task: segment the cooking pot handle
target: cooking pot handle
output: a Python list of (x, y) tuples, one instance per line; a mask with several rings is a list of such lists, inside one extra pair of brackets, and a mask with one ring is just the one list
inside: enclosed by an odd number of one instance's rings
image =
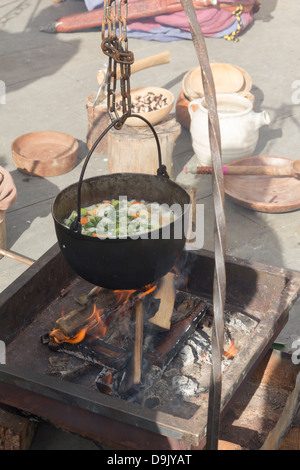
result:
[[(125, 120), (121, 117), (112, 121), (109, 125), (97, 139), (94, 143), (87, 155), (80, 175), (78, 186), (78, 198), (77, 213), (78, 215), (70, 227), (72, 231), (81, 233), (81, 229), (82, 227), (79, 221), (79, 214), (81, 214), (81, 189), (84, 176), (86, 169), (90, 159), (96, 148), (104, 137), (108, 132), (111, 128), (115, 127), (119, 123), (123, 124), (127, 118)], [(136, 117), (142, 120), (149, 126), (152, 131), (157, 144), (158, 154), (159, 167), (157, 171), (157, 175), (169, 178), (167, 171), (166, 166), (162, 164), (161, 148), (158, 136), (154, 128), (150, 122), (145, 118), (137, 114), (132, 114), (131, 117)]]

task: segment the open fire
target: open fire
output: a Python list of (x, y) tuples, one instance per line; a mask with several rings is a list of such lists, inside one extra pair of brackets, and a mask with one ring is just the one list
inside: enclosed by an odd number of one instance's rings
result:
[[(131, 449), (181, 449), (202, 448), (205, 444), (212, 358), (211, 344), (214, 255), (208, 252), (193, 253), (185, 252), (178, 264), (178, 271), (171, 272), (176, 278), (175, 300), (170, 289), (166, 295), (161, 296), (162, 283), (168, 289), (171, 284), (169, 275), (166, 283), (161, 281), (152, 292), (137, 303), (135, 296), (96, 288), (79, 277), (66, 264), (59, 248), (55, 246), (0, 299), (0, 326), (2, 338), (6, 345), (6, 365), (0, 368), (1, 402), (52, 421), (83, 435), (87, 435), (104, 443), (117, 443)], [(227, 280), (223, 366), (223, 391), (222, 412), (225, 413), (251, 372), (263, 357), (286, 323), (289, 311), (299, 295), (300, 277), (298, 273), (247, 262), (228, 257), (226, 264)], [(86, 320), (92, 316), (95, 304), (99, 316), (106, 327), (88, 329), (80, 343), (58, 343), (50, 335), (59, 326), (67, 338), (73, 338), (86, 324)], [(159, 329), (156, 323), (166, 317), (164, 311), (169, 302), (174, 305), (170, 321)], [(136, 341), (136, 333), (142, 330), (141, 341)]]
[[(199, 404), (200, 400), (207, 399), (212, 361), (210, 336), (213, 322), (212, 309), (209, 303), (187, 291), (188, 279), (179, 279), (178, 271), (174, 270), (157, 283), (135, 291), (114, 291), (97, 287), (75, 299), (78, 307), (67, 313), (63, 313), (58, 319), (53, 330), (42, 337), (42, 342), (48, 345), (53, 354), (62, 353), (68, 358), (73, 358), (69, 365), (66, 360), (64, 366), (67, 370), (62, 373), (62, 364), (50, 358), (50, 369), (52, 374), (60, 373), (61, 377), (69, 380), (88, 373), (93, 369), (95, 387), (102, 393), (140, 403), (149, 408), (167, 410), (178, 415), (188, 416), (192, 411), (191, 406)], [(251, 334), (257, 325), (256, 321), (238, 312), (225, 312), (225, 348), (223, 358), (223, 367), (227, 368), (243, 346), (246, 337)], [(74, 359), (79, 361), (74, 366)]]

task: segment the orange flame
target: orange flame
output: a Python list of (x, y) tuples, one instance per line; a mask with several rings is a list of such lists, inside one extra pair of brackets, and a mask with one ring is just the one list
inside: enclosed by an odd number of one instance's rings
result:
[(93, 334), (98, 337), (104, 337), (106, 333), (107, 328), (101, 317), (103, 310), (97, 308), (95, 303), (92, 315), (87, 319), (87, 324), (77, 333), (73, 337), (69, 337), (65, 335), (58, 329), (54, 330), (50, 335), (58, 344), (66, 343), (77, 344), (83, 341), (87, 333), (93, 331)]
[(116, 304), (116, 306), (120, 306), (118, 305), (122, 304), (125, 306), (128, 302), (131, 296), (135, 291), (136, 290), (115, 290), (114, 293), (119, 294), (120, 294)]
[(146, 291), (141, 293), (138, 297), (139, 299), (140, 300), (151, 293), (155, 290), (157, 286), (155, 285), (153, 286), (150, 285), (146, 286)]
[(234, 342), (232, 339), (228, 350), (224, 352), (225, 357), (229, 358), (233, 358), (237, 353), (238, 352), (236, 348), (235, 347)]
[[(58, 329), (54, 330), (49, 335), (54, 338), (55, 342), (59, 344), (66, 343), (77, 344), (81, 342), (85, 339), (87, 333), (91, 334), (96, 337), (100, 337), (102, 338), (106, 335), (107, 327), (101, 318), (104, 311), (103, 309), (98, 309), (95, 303), (94, 308), (92, 315), (86, 320), (86, 324), (75, 335), (71, 337), (64, 335), (62, 331)], [(121, 310), (125, 312), (125, 308), (132, 295), (138, 291), (134, 290), (115, 290), (114, 292), (116, 295), (116, 307), (121, 305)], [(141, 292), (137, 294), (137, 300), (139, 301), (147, 295), (151, 293), (155, 290), (157, 286), (155, 285), (153, 286), (149, 285), (143, 288), (147, 290)], [(99, 290), (95, 290), (95, 296), (101, 289), (100, 287)], [(126, 328), (127, 326), (126, 322), (125, 324)], [(64, 315), (64, 312), (61, 314)]]

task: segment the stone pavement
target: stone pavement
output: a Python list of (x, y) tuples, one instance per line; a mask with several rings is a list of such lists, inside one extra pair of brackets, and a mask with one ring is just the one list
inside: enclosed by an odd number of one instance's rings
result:
[[(53, 199), (63, 188), (78, 180), (86, 152), (87, 116), (85, 102), (89, 95), (97, 90), (96, 73), (106, 60), (101, 51), (101, 36), (99, 30), (53, 35), (39, 32), (39, 28), (59, 17), (86, 10), (81, 0), (70, 0), (57, 5), (51, 0), (1, 1), (0, 8), (0, 79), (6, 84), (6, 104), (0, 104), (0, 165), (10, 171), (16, 184), (19, 196), (17, 202), (7, 213), (8, 249), (35, 261), (56, 242), (52, 217), (50, 212)], [(299, 24), (300, 4), (294, 0), (263, 0), (260, 12), (256, 14), (254, 22), (236, 43), (220, 39), (206, 39), (210, 62), (226, 62), (238, 65), (249, 71), (254, 83), (252, 92), (255, 97), (255, 111), (267, 110), (271, 117), (271, 124), (262, 128), (255, 154), (282, 156), (294, 159), (299, 158), (300, 129), (300, 75)], [(227, 241), (227, 254), (288, 269), (300, 271), (300, 211), (278, 214), (264, 214), (245, 209), (226, 199)], [(11, 143), (17, 136), (39, 130), (55, 130), (67, 133), (78, 139), (80, 146), (78, 166), (68, 174), (51, 178), (28, 177), (16, 170), (11, 155)], [(183, 75), (198, 63), (192, 41), (164, 43), (131, 39), (130, 48), (138, 59), (166, 50), (171, 51), (171, 63), (132, 74), (131, 87), (155, 85), (169, 89), (177, 97), (181, 90)], [(39, 432), (32, 448), (82, 448), (98, 448), (85, 440), (63, 439), (64, 434), (44, 425)], [(199, 188), (197, 201), (205, 205), (205, 248), (213, 251), (213, 208), (210, 188), (205, 184)], [(176, 175), (180, 174), (184, 166), (193, 156), (190, 134), (184, 128), (174, 148), (174, 165)], [(0, 262), (0, 294), (28, 267), (4, 257)], [(278, 339), (286, 344), (286, 349), (290, 350), (293, 339), (300, 338), (299, 301), (291, 311), (290, 321)], [(108, 173), (107, 155), (94, 154), (88, 167), (87, 176)]]

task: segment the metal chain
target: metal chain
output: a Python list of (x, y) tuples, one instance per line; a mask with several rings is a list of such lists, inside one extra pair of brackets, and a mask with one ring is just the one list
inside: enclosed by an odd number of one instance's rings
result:
[[(119, 130), (125, 121), (131, 114), (131, 101), (130, 86), (131, 66), (134, 61), (134, 54), (128, 50), (127, 23), (128, 9), (127, 0), (104, 0), (104, 10), (102, 25), (102, 52), (109, 57), (109, 61), (107, 73), (107, 108), (111, 121), (119, 120), (115, 127)], [(122, 116), (121, 119), (116, 108), (117, 78), (117, 65), (120, 64), (120, 82), (121, 102)]]

